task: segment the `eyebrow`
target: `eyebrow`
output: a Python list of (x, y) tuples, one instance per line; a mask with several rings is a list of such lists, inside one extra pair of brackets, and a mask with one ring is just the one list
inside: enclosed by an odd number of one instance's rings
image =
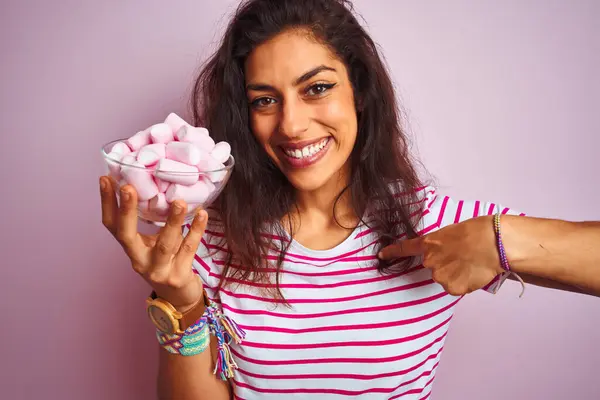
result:
[[(330, 71), (337, 72), (334, 68), (324, 65), (320, 65), (312, 69), (305, 73), (295, 80), (294, 85), (298, 85), (310, 79), (320, 73), (324, 71)], [(246, 87), (247, 90), (262, 91), (267, 91), (276, 90), (271, 86), (266, 84), (262, 84), (248, 84)]]

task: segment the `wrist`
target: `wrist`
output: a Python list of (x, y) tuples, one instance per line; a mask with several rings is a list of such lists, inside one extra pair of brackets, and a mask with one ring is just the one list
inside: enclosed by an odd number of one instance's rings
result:
[(536, 247), (530, 242), (532, 238), (524, 234), (523, 230), (518, 227), (519, 223), (523, 221), (523, 217), (511, 215), (502, 215), (501, 219), (502, 239), (508, 261), (512, 269), (519, 272), (520, 266), (527, 262), (527, 248)]
[[(198, 292), (191, 293), (183, 288), (177, 292), (180, 294), (178, 298), (194, 298), (193, 302), (186, 301), (174, 302), (170, 298), (153, 291), (147, 299), (147, 312), (157, 329), (161, 332), (167, 334), (175, 334), (182, 335), (188, 328), (197, 323), (206, 311), (205, 295), (202, 289)], [(181, 293), (185, 293), (185, 297), (181, 297)]]
[(177, 311), (183, 314), (186, 313), (193, 308), (197, 306), (198, 306), (206, 307), (206, 305), (203, 293), (201, 292), (200, 296), (195, 302), (187, 304), (179, 305), (173, 305), (173, 306), (176, 310)]
[(199, 278), (191, 281), (185, 286), (176, 288), (168, 287), (161, 287), (155, 288), (155, 292), (158, 297), (170, 303), (177, 312), (184, 313), (190, 310), (201, 302), (204, 303), (204, 293), (203, 286)]

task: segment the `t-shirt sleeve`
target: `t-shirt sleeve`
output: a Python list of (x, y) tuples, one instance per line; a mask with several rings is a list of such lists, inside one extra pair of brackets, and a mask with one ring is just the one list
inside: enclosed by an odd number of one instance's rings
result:
[[(424, 200), (423, 223), (421, 227), (420, 234), (426, 234), (450, 225), (468, 220), (472, 218), (494, 215), (499, 212), (504, 215), (512, 215), (525, 216), (525, 214), (517, 210), (495, 202), (476, 200), (465, 200), (455, 199), (449, 196), (439, 193), (437, 189), (432, 187), (426, 187), (422, 195)], [(488, 292), (496, 293), (510, 274), (510, 272), (504, 272), (496, 277), (482, 289)]]

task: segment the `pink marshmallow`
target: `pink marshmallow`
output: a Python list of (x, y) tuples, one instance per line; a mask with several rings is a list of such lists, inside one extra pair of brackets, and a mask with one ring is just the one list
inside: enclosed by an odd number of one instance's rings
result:
[(165, 193), (171, 184), (170, 182), (164, 181), (156, 177), (154, 177), (154, 180), (157, 185), (158, 188), (160, 193)]
[(119, 163), (122, 160), (123, 156), (121, 153), (112, 152), (107, 154), (105, 158), (109, 174), (109, 175), (114, 177), (117, 181), (121, 179), (120, 169), (121, 167)]
[(155, 143), (142, 147), (139, 151), (137, 157), (137, 161), (145, 166), (149, 166), (154, 164), (158, 162), (162, 158), (166, 157), (166, 147), (164, 143)]
[(211, 156), (207, 154), (207, 157), (203, 158), (197, 166), (200, 172), (209, 177), (210, 180), (214, 183), (223, 181), (227, 174), (224, 164), (220, 163)]
[(229, 143), (223, 141), (216, 144), (210, 153), (213, 158), (220, 163), (225, 163), (228, 159), (231, 153), (231, 147)]
[(127, 144), (121, 141), (119, 141), (111, 148), (110, 153), (118, 153), (122, 155), (125, 155), (131, 153), (132, 151)]
[(150, 136), (152, 143), (167, 143), (174, 140), (173, 132), (168, 124), (164, 123), (159, 123), (150, 127)]
[(215, 145), (214, 140), (210, 137), (206, 128), (202, 128), (187, 126), (182, 126), (175, 134), (176, 139), (181, 142), (188, 142), (196, 144), (199, 148), (208, 152), (212, 151)]
[(137, 160), (138, 151), (134, 151), (134, 152), (128, 154), (122, 157), (120, 161), (121, 163), (127, 165), (131, 165), (138, 161)]
[(206, 201), (215, 189), (215, 187), (208, 179), (202, 179), (192, 186), (186, 186), (177, 184), (171, 185), (165, 195), (168, 202), (171, 203), (177, 199), (181, 199), (188, 203), (196, 203), (200, 204)]
[(149, 201), (149, 211), (155, 213), (159, 215), (165, 215), (168, 213), (170, 205), (167, 201), (164, 193), (159, 193)]
[(166, 157), (169, 159), (181, 162), (190, 165), (196, 165), (200, 162), (201, 158), (201, 151), (195, 144), (187, 142), (180, 142), (174, 141), (166, 144)]
[(176, 161), (164, 158), (159, 160), (155, 170), (155, 176), (164, 181), (190, 186), (197, 182), (199, 178), (199, 175), (197, 167), (189, 165)]
[(139, 201), (138, 204), (138, 210), (142, 212), (147, 212), (149, 209), (149, 201), (147, 200), (143, 200), (145, 201)]
[(138, 200), (142, 201), (150, 199), (158, 194), (158, 188), (153, 179), (151, 171), (145, 169), (141, 163), (135, 161), (129, 166), (123, 166), (121, 169), (121, 173), (126, 182), (134, 186), (138, 194)]
[(150, 132), (148, 128), (146, 130), (138, 132), (131, 137), (126, 140), (126, 143), (132, 151), (138, 150), (144, 146), (150, 144)]
[(187, 205), (187, 211), (188, 213), (193, 211), (200, 206), (200, 204), (192, 203), (188, 204)]
[(136, 156), (130, 154), (125, 156), (121, 159), (121, 163), (129, 165), (131, 165), (136, 162), (137, 162), (136, 157)]
[(185, 121), (185, 120), (175, 113), (170, 113), (166, 118), (164, 122), (166, 124), (171, 128), (172, 132), (176, 132), (183, 126), (192, 126)]

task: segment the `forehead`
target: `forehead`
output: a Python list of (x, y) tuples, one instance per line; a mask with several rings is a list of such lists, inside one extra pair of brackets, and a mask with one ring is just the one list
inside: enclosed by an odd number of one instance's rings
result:
[(245, 73), (247, 82), (274, 82), (289, 83), (308, 71), (320, 65), (330, 66), (339, 71), (343, 71), (343, 65), (337, 56), (326, 46), (320, 43), (305, 31), (295, 31), (283, 32), (258, 46), (250, 53), (245, 64)]

